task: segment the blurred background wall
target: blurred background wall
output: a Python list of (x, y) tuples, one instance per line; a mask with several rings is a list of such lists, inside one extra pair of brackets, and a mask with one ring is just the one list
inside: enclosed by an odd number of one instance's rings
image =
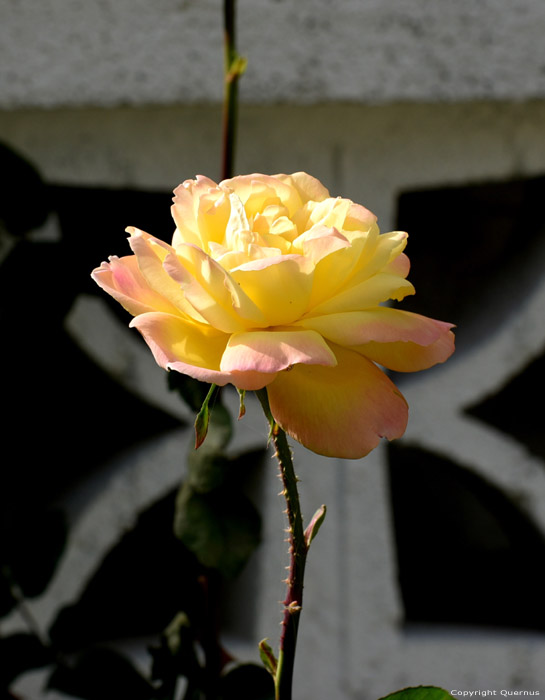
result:
[[(242, 83), (236, 171), (273, 173), (305, 170), (322, 180), (332, 194), (353, 198), (377, 213), (382, 230), (407, 229), (416, 297), (403, 307), (457, 323), (457, 355), (445, 365), (421, 375), (395, 378), (412, 408), (407, 436), (356, 463), (322, 459), (296, 446), (295, 453), (307, 518), (322, 501), (329, 505), (328, 521), (311, 551), (296, 676), (297, 698), (372, 699), (408, 684), (437, 684), (451, 690), (475, 689), (545, 691), (545, 616), (541, 587), (545, 518), (545, 442), (542, 425), (545, 336), (544, 222), (545, 180), (545, 6), (540, 0), (340, 1), (238, 0), (238, 48), (249, 61)], [(176, 609), (164, 582), (184, 580), (163, 540), (192, 439), (190, 412), (173, 393), (124, 315), (92, 285), (88, 273), (110, 254), (127, 254), (124, 227), (131, 224), (168, 239), (170, 192), (178, 183), (199, 173), (219, 178), (222, 80), (222, 16), (220, 0), (43, 0), (5, 0), (0, 8), (1, 268), (5, 424), (1, 495), (3, 557), (27, 576), (26, 604), (42, 634), (52, 629), (70, 652), (115, 639), (147, 666), (137, 640), (161, 632)], [(227, 597), (224, 633), (229, 648), (245, 659), (256, 659), (256, 643), (265, 636), (276, 641), (283, 588), (278, 578), (286, 561), (276, 471), (267, 457), (252, 490), (263, 518), (262, 544)], [(236, 427), (232, 451), (263, 447), (267, 432), (256, 405)], [(51, 670), (46, 667), (21, 674), (12, 689), (20, 698), (67, 697), (42, 688)], [(28, 630), (28, 621), (7, 594), (1, 603), (0, 636)]]

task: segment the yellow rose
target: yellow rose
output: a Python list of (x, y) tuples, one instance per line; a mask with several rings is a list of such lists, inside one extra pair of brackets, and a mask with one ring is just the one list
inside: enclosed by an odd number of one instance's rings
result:
[(318, 180), (303, 172), (289, 175), (245, 175), (216, 183), (202, 176), (184, 182), (175, 191), (172, 214), (177, 227), (170, 245), (138, 229), (128, 228), (133, 255), (121, 258), (113, 257), (92, 273), (96, 282), (134, 316), (130, 325), (141, 332), (159, 365), (207, 382), (253, 391), (266, 386), (273, 418), (293, 437), (318, 454), (348, 458), (362, 457), (375, 447), (383, 436), (391, 440), (402, 435), (407, 423), (407, 404), (393, 383), (374, 363), (399, 371), (417, 371), (446, 360), (454, 351), (453, 325), (381, 305), (389, 299), (400, 300), (415, 290), (406, 278), (410, 263), (403, 252), (408, 234), (399, 231), (380, 235), (373, 213), (345, 198), (333, 198)]

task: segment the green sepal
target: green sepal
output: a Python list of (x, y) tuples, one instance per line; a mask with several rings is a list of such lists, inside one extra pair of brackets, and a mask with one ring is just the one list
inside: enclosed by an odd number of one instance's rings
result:
[(207, 437), (210, 415), (209, 406), (210, 400), (215, 399), (219, 391), (219, 386), (212, 384), (208, 393), (202, 404), (201, 408), (195, 420), (195, 431), (196, 435), (195, 448), (197, 450)]
[(237, 391), (239, 395), (239, 402), (240, 400), (239, 411), (238, 420), (242, 419), (246, 412), (245, 404), (244, 402), (246, 390), (241, 390), (237, 388)]
[(327, 510), (326, 506), (322, 505), (318, 509), (313, 516), (306, 529), (304, 535), (307, 549), (317, 534), (325, 518)]
[(258, 646), (261, 659), (265, 667), (274, 678), (276, 677), (277, 667), (278, 663), (275, 655), (266, 638), (260, 641)]

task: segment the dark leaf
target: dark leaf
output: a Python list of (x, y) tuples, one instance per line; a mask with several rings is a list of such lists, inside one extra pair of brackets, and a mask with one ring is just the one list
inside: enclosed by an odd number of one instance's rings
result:
[(220, 489), (204, 494), (197, 494), (185, 485), (180, 491), (177, 503), (174, 529), (177, 536), (197, 557), (204, 566), (217, 569), (226, 577), (234, 577), (239, 573), (252, 553), (259, 543), (261, 524), (259, 515), (253, 505), (244, 494), (232, 489)]

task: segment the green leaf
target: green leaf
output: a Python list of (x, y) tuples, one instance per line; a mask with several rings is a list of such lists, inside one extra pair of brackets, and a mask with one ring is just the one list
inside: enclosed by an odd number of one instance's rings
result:
[(277, 660), (273, 651), (269, 644), (268, 645), (267, 639), (263, 639), (259, 644), (259, 649), (260, 657), (265, 667), (274, 678), (276, 676), (277, 666)]
[(261, 521), (257, 512), (248, 498), (237, 490), (226, 488), (219, 489), (203, 494), (196, 493), (186, 485), (180, 491), (177, 501), (174, 528), (175, 534), (197, 557), (204, 566), (219, 570), (223, 575), (229, 578), (236, 576), (242, 569), (249, 557), (260, 542)]
[(327, 509), (325, 505), (322, 505), (315, 513), (306, 529), (304, 534), (307, 547), (308, 548), (313, 540), (317, 534), (325, 518)]
[(5, 638), (0, 638), (0, 691), (7, 689), (10, 683), (22, 673), (28, 670), (45, 666), (52, 663), (54, 656), (50, 649), (43, 646), (36, 636), (28, 634), (18, 633)]
[(379, 700), (451, 700), (451, 695), (445, 690), (441, 688), (432, 686), (419, 686), (417, 687), (411, 687), (400, 690), (390, 694)]
[(263, 668), (255, 664), (243, 664), (236, 667), (227, 674), (222, 677), (220, 684), (220, 700), (274, 700), (275, 693), (273, 680), (268, 672)]

